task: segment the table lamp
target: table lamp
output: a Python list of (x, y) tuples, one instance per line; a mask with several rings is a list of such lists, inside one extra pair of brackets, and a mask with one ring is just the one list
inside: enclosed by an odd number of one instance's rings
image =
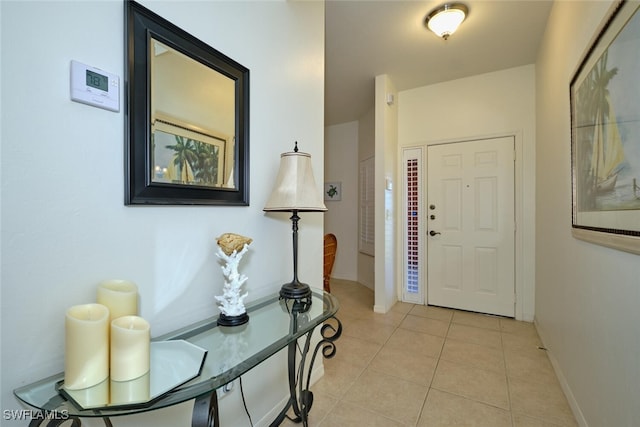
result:
[(310, 154), (299, 152), (296, 141), (294, 151), (282, 153), (280, 167), (274, 188), (263, 210), (267, 212), (271, 211), (280, 212), (292, 212), (291, 216), (293, 235), (293, 280), (283, 285), (280, 291), (280, 297), (285, 299), (302, 300), (310, 301), (311, 291), (308, 285), (299, 281), (297, 271), (298, 249), (298, 223), (299, 219), (298, 212), (321, 212), (327, 210), (320, 193), (318, 191), (313, 174)]

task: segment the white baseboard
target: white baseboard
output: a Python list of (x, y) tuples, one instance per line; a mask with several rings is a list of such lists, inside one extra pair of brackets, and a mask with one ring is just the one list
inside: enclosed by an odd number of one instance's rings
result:
[(564, 375), (559, 363), (553, 353), (545, 343), (545, 338), (539, 329), (537, 321), (534, 318), (534, 325), (544, 347), (546, 348), (546, 352), (551, 363), (565, 397), (567, 398), (568, 403), (579, 426), (584, 427), (588, 427), (588, 424), (572, 391)]
[(373, 310), (376, 313), (382, 314), (386, 314), (388, 310), (384, 310), (386, 309), (382, 306), (376, 305), (374, 305)]

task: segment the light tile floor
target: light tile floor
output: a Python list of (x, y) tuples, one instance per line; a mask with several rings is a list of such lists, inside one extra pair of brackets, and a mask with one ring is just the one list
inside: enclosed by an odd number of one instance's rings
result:
[[(542, 344), (532, 323), (436, 307), (397, 303), (388, 314), (373, 313), (373, 291), (355, 282), (332, 280), (331, 291), (339, 299), (340, 307), (337, 316), (343, 324), (343, 334), (337, 342), (337, 354), (333, 359), (324, 359), (325, 375), (312, 387), (314, 402), (309, 421), (311, 426), (327, 427), (372, 426), (433, 426), (542, 427), (577, 426), (545, 351), (538, 347)], [(284, 426), (294, 426), (285, 420)]]

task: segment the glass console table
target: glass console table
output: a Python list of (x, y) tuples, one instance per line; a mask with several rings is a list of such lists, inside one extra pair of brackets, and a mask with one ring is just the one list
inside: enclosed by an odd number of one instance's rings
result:
[[(248, 304), (249, 323), (232, 327), (217, 327), (217, 317), (205, 320), (156, 338), (151, 343), (183, 340), (207, 351), (200, 371), (196, 377), (146, 402), (92, 407), (81, 405), (62, 390), (64, 372), (14, 390), (15, 395), (22, 401), (40, 411), (43, 416), (32, 420), (29, 426), (56, 426), (68, 419), (73, 419), (73, 426), (81, 426), (81, 417), (102, 417), (106, 426), (112, 426), (109, 417), (151, 411), (195, 399), (192, 417), (192, 427), (219, 426), (218, 400), (216, 390), (231, 382), (258, 365), (282, 349), (288, 348), (288, 376), (290, 396), (287, 403), (271, 425), (279, 425), (284, 419), (288, 411), (292, 408), (296, 417), (295, 421), (307, 426), (307, 417), (313, 402), (313, 395), (308, 388), (314, 362), (319, 351), (326, 358), (333, 357), (336, 351), (335, 341), (341, 336), (342, 325), (335, 316), (339, 308), (337, 298), (325, 292), (314, 291), (310, 301), (282, 300), (277, 294)], [(312, 333), (320, 324), (321, 337), (311, 352)], [(165, 377), (173, 372), (151, 373)], [(175, 360), (175, 365), (178, 370), (182, 360)]]

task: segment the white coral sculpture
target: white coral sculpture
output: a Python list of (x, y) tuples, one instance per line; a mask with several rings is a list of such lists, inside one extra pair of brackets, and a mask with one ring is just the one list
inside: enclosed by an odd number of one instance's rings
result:
[[(227, 316), (238, 316), (247, 313), (243, 301), (247, 297), (248, 293), (240, 294), (241, 287), (247, 280), (247, 276), (239, 274), (238, 269), (238, 265), (243, 255), (247, 252), (252, 239), (230, 233), (226, 233), (217, 239), (218, 245), (218, 249), (216, 255), (225, 262), (222, 271), (225, 278), (225, 284), (223, 288), (223, 295), (215, 297), (219, 304), (221, 313)], [(235, 242), (232, 251), (228, 243), (231, 241)], [(238, 252), (239, 247), (243, 248)]]

